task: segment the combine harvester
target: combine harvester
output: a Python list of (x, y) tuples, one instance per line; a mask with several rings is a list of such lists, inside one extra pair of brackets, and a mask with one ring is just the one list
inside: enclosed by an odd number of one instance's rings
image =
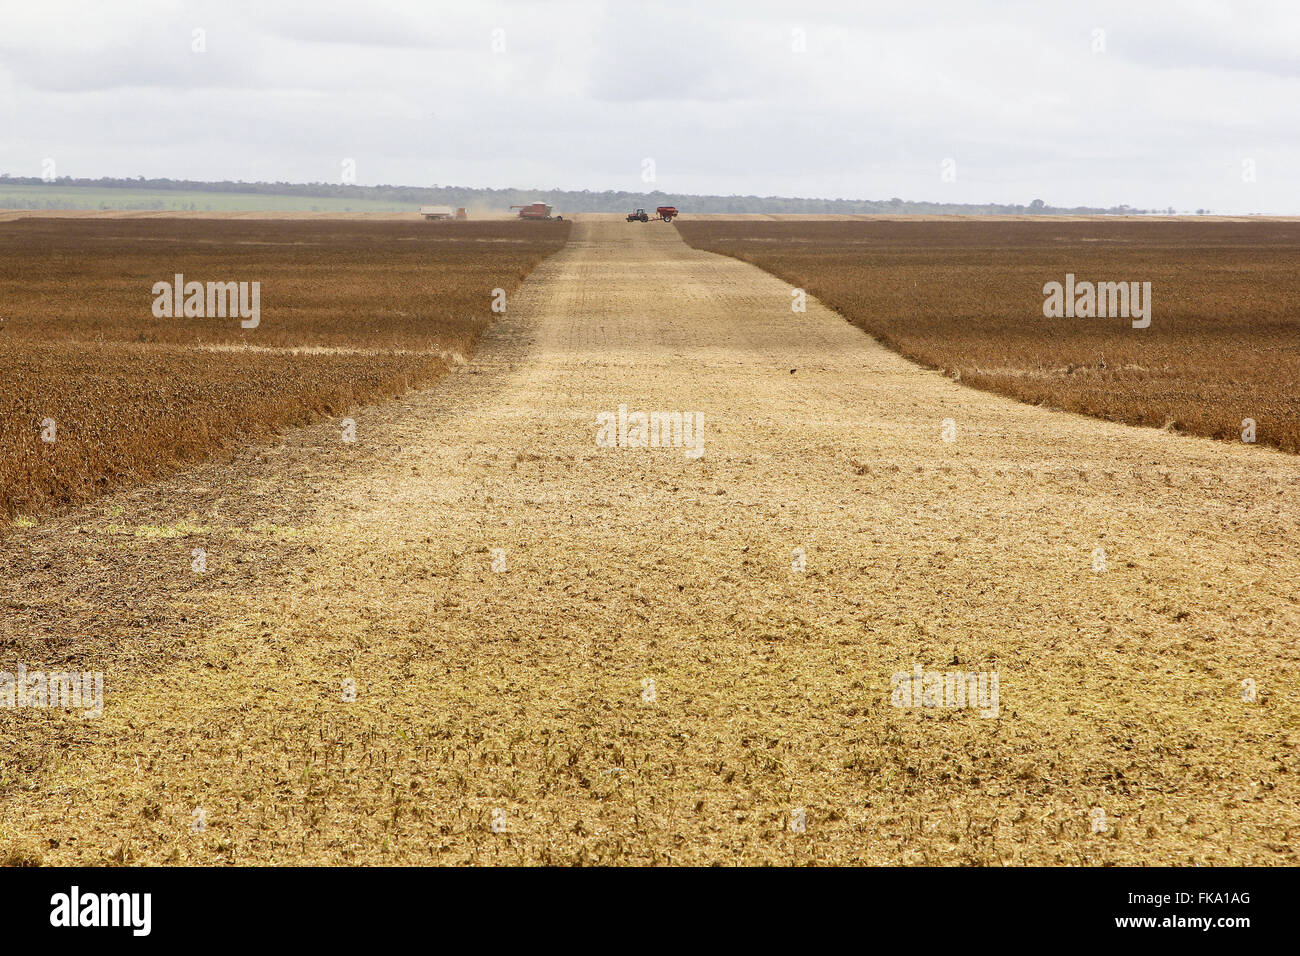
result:
[(641, 222), (656, 221), (671, 221), (680, 214), (675, 206), (659, 206), (656, 210), (656, 216), (650, 217), (644, 208), (639, 208), (626, 216), (626, 221), (630, 222), (637, 221)]
[(564, 220), (561, 215), (552, 215), (553, 206), (542, 202), (536, 202), (525, 205), (511, 205), (511, 209), (518, 209), (518, 219), (535, 221)]

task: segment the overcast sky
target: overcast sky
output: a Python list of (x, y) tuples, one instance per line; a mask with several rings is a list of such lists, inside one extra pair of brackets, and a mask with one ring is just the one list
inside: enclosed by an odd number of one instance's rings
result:
[[(40, 176), (47, 156), (59, 175), (338, 182), (350, 157), (358, 184), (498, 186), (951, 201), (1149, 207), (1300, 214), (1300, 0), (1126, 0), (1122, 2), (983, 0), (834, 3), (694, 0), (680, 3), (319, 0), (304, 3), (0, 0), (0, 173)], [(654, 183), (642, 181), (652, 158)]]

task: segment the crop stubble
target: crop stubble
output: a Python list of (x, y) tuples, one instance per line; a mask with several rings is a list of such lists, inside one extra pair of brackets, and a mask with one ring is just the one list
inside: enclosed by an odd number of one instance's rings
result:
[[(19, 532), (0, 554), (0, 648), (12, 659), (103, 668), (109, 692), (101, 720), (27, 711), (2, 715), (17, 750), (0, 775), (0, 857), (51, 863), (924, 863), (969, 864), (1295, 863), (1296, 458), (1059, 414), (961, 387), (882, 348), (813, 301), (806, 315), (791, 315), (787, 286), (735, 260), (688, 250), (672, 229), (583, 221), (566, 249), (540, 266), (465, 373), (359, 414), (363, 438), (342, 453), (327, 423)], [(704, 411), (708, 449), (703, 459), (600, 449), (593, 444), (593, 412), (624, 402)], [(891, 706), (890, 675), (916, 665), (1001, 673), (1002, 715)], [(950, 414), (961, 422), (956, 443), (941, 441), (937, 421)], [(189, 573), (193, 546), (209, 549), (209, 574)], [(1089, 554), (1102, 544), (1111, 570), (1095, 574)], [(509, 552), (504, 574), (490, 567), (493, 547)], [(356, 701), (340, 700), (341, 679), (356, 679)], [(1242, 701), (1242, 678), (1258, 683), (1258, 701)], [(789, 564), (796, 544), (809, 555), (804, 573)], [(209, 814), (205, 833), (189, 827), (196, 807)], [(658, 682), (654, 707), (642, 702), (645, 679)], [(806, 833), (791, 829), (794, 809), (806, 810)], [(1097, 807), (1110, 821), (1104, 833), (1090, 828)]]

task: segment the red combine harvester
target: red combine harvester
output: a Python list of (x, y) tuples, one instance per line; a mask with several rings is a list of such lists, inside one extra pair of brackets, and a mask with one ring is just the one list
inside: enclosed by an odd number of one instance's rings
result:
[(680, 213), (675, 206), (661, 206), (656, 208), (656, 216), (650, 217), (644, 208), (639, 208), (626, 216), (626, 221), (630, 222), (637, 221), (641, 222), (656, 221), (670, 221)]
[(536, 202), (525, 205), (512, 205), (510, 209), (519, 209), (518, 218), (526, 220), (539, 221), (553, 220), (562, 221), (563, 217), (559, 215), (552, 216), (553, 206), (542, 202)]

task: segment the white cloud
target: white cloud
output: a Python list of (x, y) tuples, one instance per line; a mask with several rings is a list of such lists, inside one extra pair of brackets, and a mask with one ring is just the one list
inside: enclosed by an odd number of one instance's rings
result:
[[(442, 2), (185, 3), (139, 0), (130, 6), (56, 2), (5, 5), (0, 36), (0, 171), (34, 176), (44, 156), (57, 157), (61, 174), (327, 180), (337, 176), (342, 156), (356, 158), (359, 182), (640, 189), (641, 159), (653, 156), (665, 191), (923, 199), (1141, 206), (1300, 213), (1300, 135), (1293, 105), (1300, 100), (1300, 7), (1283, 2), (1095, 2), (1056, 7), (1035, 2), (931, 2), (924, 4), (756, 3)], [(1256, 160), (1258, 182), (1241, 181), (1243, 158)], [(940, 181), (940, 162), (955, 159), (957, 181)], [(206, 29), (207, 53), (190, 49), (195, 28)], [(1105, 30), (1105, 52), (1092, 52), (1094, 29)], [(806, 53), (792, 49), (796, 29), (806, 38)]]

